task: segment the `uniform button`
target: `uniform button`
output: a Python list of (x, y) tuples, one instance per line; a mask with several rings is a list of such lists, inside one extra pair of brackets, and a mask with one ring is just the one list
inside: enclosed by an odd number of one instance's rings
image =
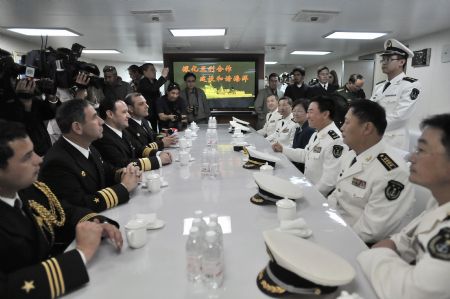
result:
[(338, 176), (342, 177), (342, 173)]
[(338, 188), (338, 192), (341, 192), (341, 190), (342, 189)]

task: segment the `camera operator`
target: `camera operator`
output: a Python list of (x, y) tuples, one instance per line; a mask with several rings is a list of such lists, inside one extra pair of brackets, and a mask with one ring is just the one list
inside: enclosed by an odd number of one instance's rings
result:
[[(23, 123), (26, 127), (27, 133), (34, 144), (34, 151), (40, 156), (45, 155), (51, 145), (50, 137), (46, 129), (44, 121), (54, 118), (56, 109), (60, 103), (58, 98), (54, 94), (43, 93), (42, 96), (36, 96), (37, 92), (41, 93), (41, 90), (37, 90), (35, 79), (28, 78), (19, 80), (16, 86), (15, 93), (15, 99), (8, 101), (0, 112), (0, 118)], [(54, 83), (49, 80), (42, 79), (39, 84), (42, 90), (46, 90), (49, 85)]]
[(106, 66), (103, 68), (104, 78), (104, 82), (103, 91), (105, 98), (110, 98), (124, 100), (127, 94), (131, 93), (132, 91), (130, 84), (124, 81), (119, 77), (117, 75), (117, 69), (113, 66)]
[(206, 124), (210, 115), (210, 108), (205, 94), (203, 90), (195, 86), (196, 82), (196, 76), (193, 72), (189, 72), (184, 75), (184, 80), (187, 87), (181, 92), (181, 96), (185, 101), (187, 108), (187, 115), (189, 123), (193, 121), (197, 123)]
[(167, 88), (166, 94), (158, 99), (156, 105), (156, 110), (159, 120), (159, 129), (173, 128), (177, 128), (179, 130), (185, 129), (187, 126), (187, 115), (186, 104), (184, 100), (180, 97), (180, 86), (175, 82), (169, 84)]

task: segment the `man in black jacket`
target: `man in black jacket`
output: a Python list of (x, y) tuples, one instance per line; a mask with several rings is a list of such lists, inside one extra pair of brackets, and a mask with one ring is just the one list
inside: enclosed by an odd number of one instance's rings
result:
[(337, 90), (337, 87), (328, 83), (329, 75), (329, 70), (327, 66), (320, 66), (317, 71), (317, 75), (318, 81), (315, 85), (311, 86), (308, 91), (307, 96), (308, 99), (316, 98), (320, 96), (324, 96), (329, 95), (333, 93)]
[(100, 154), (91, 143), (101, 137), (103, 133), (103, 121), (92, 106), (87, 101), (75, 99), (64, 103), (58, 110), (56, 119), (63, 135), (53, 146), (45, 157), (41, 170), (39, 178), (51, 187), (57, 195), (75, 205), (89, 208), (95, 211), (102, 211), (129, 201), (129, 193), (135, 189), (140, 179), (141, 173), (138, 168), (131, 164), (124, 168), (120, 169), (112, 167), (109, 163), (104, 162)]
[(289, 85), (286, 89), (284, 95), (290, 98), (294, 101), (301, 99), (306, 99), (307, 97), (308, 88), (307, 84), (304, 83), (305, 71), (303, 67), (300, 66), (293, 69), (292, 73), (294, 80), (293, 84)]
[[(113, 225), (106, 223), (100, 223), (105, 220), (112, 221), (89, 210), (71, 206), (57, 198), (47, 185), (36, 180), (42, 158), (35, 154), (33, 150), (33, 145), (23, 126), (17, 123), (0, 121), (0, 268), (0, 297), (5, 299), (14, 298), (53, 298), (58, 297), (84, 284), (89, 281), (86, 266), (97, 250), (101, 242), (102, 235), (112, 239), (117, 249), (121, 249), (123, 242), (120, 231)], [(67, 238), (67, 234), (72, 235), (76, 233), (76, 248), (59, 255), (54, 254), (54, 247), (58, 240)]]

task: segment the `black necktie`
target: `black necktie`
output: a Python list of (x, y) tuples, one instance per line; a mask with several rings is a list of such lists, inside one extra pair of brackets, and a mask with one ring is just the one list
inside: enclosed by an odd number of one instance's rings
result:
[(269, 117), (268, 117), (267, 121), (269, 121), (272, 115), (272, 113), (269, 113)]
[(14, 207), (21, 215), (26, 216), (26, 215), (22, 209), (22, 203), (19, 198), (18, 200), (16, 197), (16, 200), (14, 202)]
[(302, 132), (302, 128), (301, 127), (297, 127), (295, 133), (295, 135), (297, 135), (301, 133)]
[(326, 85), (325, 83), (323, 86), (323, 87), (326, 91), (327, 90)]
[(284, 125), (284, 119), (282, 122), (282, 128)]
[(317, 133), (314, 138), (313, 142), (315, 142), (317, 138)]
[(382, 92), (384, 93), (384, 92), (391, 84), (389, 81), (385, 83), (384, 87)]
[(352, 165), (356, 163), (357, 160), (355, 156), (351, 162), (350, 167), (350, 169)]

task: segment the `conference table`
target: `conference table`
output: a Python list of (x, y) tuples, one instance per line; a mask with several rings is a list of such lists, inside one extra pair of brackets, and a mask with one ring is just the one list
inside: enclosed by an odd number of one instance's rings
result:
[[(206, 126), (201, 125), (196, 138), (192, 142), (190, 153), (195, 160), (183, 167), (178, 161), (153, 172), (164, 176), (169, 185), (158, 192), (152, 193), (141, 187), (137, 187), (128, 203), (103, 212), (104, 215), (119, 222), (124, 238), (124, 244), (120, 254), (104, 240), (95, 256), (88, 265), (90, 281), (87, 285), (67, 295), (66, 298), (150, 298), (155, 299), (166, 298), (170, 299), (185, 298), (270, 298), (259, 290), (256, 284), (257, 274), (265, 267), (269, 260), (264, 243), (262, 231), (279, 227), (276, 206), (260, 206), (250, 203), (250, 197), (258, 192), (253, 177), (254, 170), (243, 169), (243, 152), (234, 152), (231, 143), (233, 138), (226, 125), (217, 125), (220, 175), (214, 178), (202, 177), (200, 171), (201, 154), (206, 144)], [(268, 142), (254, 131), (245, 135), (245, 141), (260, 151), (270, 153), (279, 157), (282, 161), (276, 164), (274, 174), (300, 186), (303, 190), (304, 197), (297, 201), (297, 216), (303, 218), (314, 233), (308, 239), (330, 250), (347, 260), (355, 269), (357, 277), (350, 283), (341, 287), (335, 293), (318, 297), (321, 298), (336, 298), (342, 290), (357, 293), (365, 299), (377, 298), (374, 291), (362, 272), (356, 260), (357, 254), (368, 248), (334, 211), (328, 207), (326, 200), (282, 154), (273, 152)], [(217, 213), (224, 232), (223, 238), (225, 269), (225, 279), (222, 287), (216, 290), (208, 290), (203, 285), (187, 282), (185, 244), (193, 215), (195, 210), (202, 210), (205, 216), (213, 213)], [(165, 222), (165, 226), (157, 230), (147, 230), (148, 241), (144, 247), (137, 249), (130, 248), (126, 242), (124, 226), (127, 222), (135, 217), (139, 213), (157, 213), (157, 217)], [(168, 149), (176, 156), (178, 149)], [(292, 298), (318, 298), (304, 296)]]

